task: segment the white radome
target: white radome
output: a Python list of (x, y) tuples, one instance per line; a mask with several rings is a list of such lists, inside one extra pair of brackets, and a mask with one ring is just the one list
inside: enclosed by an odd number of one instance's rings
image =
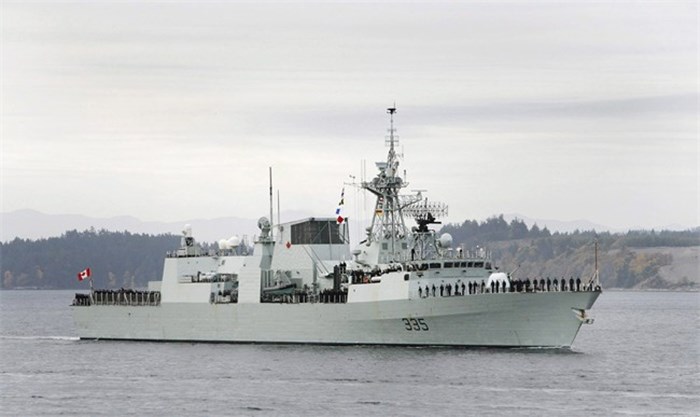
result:
[(445, 233), (441, 235), (439, 239), (439, 243), (440, 247), (445, 248), (449, 248), (452, 246), (453, 240), (452, 236), (448, 233)]

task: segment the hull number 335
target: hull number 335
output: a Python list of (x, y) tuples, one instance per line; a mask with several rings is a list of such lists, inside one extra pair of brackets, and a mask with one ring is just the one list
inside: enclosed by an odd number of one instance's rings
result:
[(429, 331), (429, 327), (423, 318), (402, 318), (403, 323), (406, 331)]

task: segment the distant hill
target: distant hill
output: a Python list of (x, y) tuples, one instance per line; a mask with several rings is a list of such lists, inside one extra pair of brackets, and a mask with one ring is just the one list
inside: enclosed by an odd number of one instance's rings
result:
[[(545, 219), (533, 218), (514, 213), (512, 214), (504, 214), (504, 219), (509, 222), (515, 219), (522, 220), (526, 225), (530, 226), (537, 225), (541, 228), (546, 227), (552, 232), (567, 233), (572, 233), (576, 231), (589, 231), (594, 230), (598, 232), (623, 233), (628, 231), (627, 229), (594, 223), (586, 219), (569, 220)], [(659, 225), (653, 228), (655, 230), (680, 231), (691, 229), (692, 227), (678, 224), (667, 224), (663, 225)]]
[[(541, 228), (545, 227), (552, 232), (571, 233), (577, 231), (587, 231), (594, 230), (600, 232), (609, 232), (613, 233), (625, 231), (622, 229), (616, 228), (605, 225), (599, 224), (583, 219), (566, 221), (551, 219), (538, 219), (525, 216), (518, 214), (504, 214), (504, 219), (508, 222), (517, 219), (522, 221), (530, 227), (537, 225)], [(682, 228), (684, 231), (686, 228)]]
[(162, 222), (142, 221), (132, 216), (123, 216), (107, 218), (96, 218), (82, 215), (62, 214), (47, 214), (32, 210), (19, 210), (2, 214), (2, 226), (0, 230), (0, 242), (6, 242), (18, 237), (25, 239), (39, 239), (59, 236), (68, 230), (86, 230), (93, 228), (97, 230), (124, 231), (157, 235), (170, 233), (176, 235), (180, 234), (185, 224), (190, 224), (197, 239), (201, 241), (213, 242), (236, 235), (247, 235), (251, 237), (258, 233), (257, 219), (248, 219), (233, 217), (227, 217), (212, 219), (193, 219), (176, 222)]
[[(0, 213), (0, 242), (6, 242), (18, 237), (24, 239), (39, 239), (59, 236), (67, 230), (87, 230), (93, 227), (97, 230), (120, 231), (155, 235), (168, 233), (179, 235), (185, 224), (191, 224), (196, 239), (206, 242), (213, 242), (236, 235), (247, 235), (251, 238), (258, 233), (257, 220), (237, 217), (224, 217), (212, 219), (193, 219), (171, 222), (144, 221), (132, 216), (121, 216), (106, 218), (100, 218), (74, 214), (48, 214), (26, 209)], [(502, 215), (507, 223), (517, 218), (522, 221), (529, 227), (536, 225), (540, 228), (546, 228), (551, 232), (570, 233), (575, 231), (622, 232), (627, 231), (583, 220), (566, 221), (547, 219), (538, 219), (516, 214)], [(313, 216), (313, 213), (296, 211), (283, 211), (280, 219), (284, 222)], [(688, 228), (678, 225), (670, 225), (666, 227), (661, 227), (656, 230), (684, 230)], [(351, 228), (351, 234), (356, 231)]]

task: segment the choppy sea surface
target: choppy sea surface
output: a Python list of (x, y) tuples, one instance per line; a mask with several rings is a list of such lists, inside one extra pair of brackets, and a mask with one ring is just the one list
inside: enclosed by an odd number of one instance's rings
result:
[(647, 292), (604, 292), (590, 313), (596, 322), (583, 327), (572, 349), (477, 349), (286, 345), (256, 345), (79, 341), (76, 336), (69, 307), (73, 294), (67, 291), (0, 291), (0, 415), (9, 416), (68, 415), (101, 416), (148, 415), (209, 416), (213, 415), (294, 416), (508, 415), (525, 416), (552, 415), (583, 416), (640, 415), (700, 415), (700, 293)]

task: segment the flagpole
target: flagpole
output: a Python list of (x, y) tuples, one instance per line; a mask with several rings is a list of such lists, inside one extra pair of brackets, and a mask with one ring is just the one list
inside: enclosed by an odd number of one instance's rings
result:
[(90, 286), (90, 304), (93, 305), (94, 303), (94, 289), (92, 276), (89, 276)]
[(273, 229), (274, 231), (273, 202), (273, 193), (272, 172), (272, 168), (270, 165), (269, 170), (269, 186), (270, 220), (270, 240), (274, 240), (274, 234)]

